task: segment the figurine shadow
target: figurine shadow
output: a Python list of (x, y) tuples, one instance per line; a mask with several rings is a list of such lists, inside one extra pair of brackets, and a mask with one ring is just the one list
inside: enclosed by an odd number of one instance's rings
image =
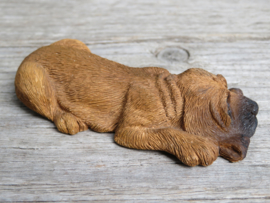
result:
[(175, 165), (176, 164), (186, 168), (190, 168), (191, 167), (184, 164), (173, 155), (163, 151), (159, 151), (153, 150), (155, 151), (147, 150), (135, 149), (124, 147), (115, 142), (114, 142), (113, 138), (114, 140), (114, 135), (111, 137), (113, 142), (120, 147), (121, 147), (127, 150), (138, 151), (142, 152), (142, 151), (146, 153), (159, 153), (161, 155), (165, 156), (173, 161)]
[[(12, 105), (19, 106), (22, 111), (24, 111), (24, 113), (31, 114), (32, 116), (44, 119), (44, 117), (43, 117), (39, 114), (30, 109), (23, 104), (17, 97), (15, 91), (13, 94), (13, 97), (11, 101), (10, 101)], [(48, 120), (47, 118), (46, 120)]]
[[(34, 118), (37, 119), (41, 119), (51, 123), (53, 123), (53, 122), (49, 120), (37, 113), (25, 106), (17, 97), (15, 91), (13, 95), (13, 96), (10, 102), (11, 105), (14, 106), (12, 105), (19, 107), (23, 113), (29, 114), (30, 115)], [(55, 129), (56, 132), (59, 132), (54, 124), (52, 128)]]

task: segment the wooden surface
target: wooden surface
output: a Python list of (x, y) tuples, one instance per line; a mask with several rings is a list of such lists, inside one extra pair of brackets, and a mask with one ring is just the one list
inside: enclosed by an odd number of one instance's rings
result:
[[(150, 1), (140, 0), (112, 1), (98, 0), (59, 1), (51, 0), (0, 0), (0, 7), (0, 168), (0, 202), (11, 201), (33, 201), (64, 202), (75, 201), (122, 202), (270, 202), (270, 44), (270, 4), (268, 0), (224, 1), (204, 0), (200, 1), (192, 0), (180, 1), (176, 0)], [(86, 43), (93, 53), (134, 67), (153, 66), (165, 67), (173, 73), (179, 73), (191, 67), (200, 67), (217, 74), (221, 73), (227, 78), (229, 86), (241, 88), (247, 96), (257, 101), (260, 107), (258, 118), (259, 124), (256, 133), (252, 138), (246, 159), (237, 163), (231, 163), (221, 158), (208, 167), (185, 167), (171, 155), (155, 151), (142, 151), (123, 148), (113, 143), (113, 134), (87, 131), (71, 136), (60, 134), (52, 123), (26, 108), (16, 97), (14, 90), (14, 79), (17, 68), (24, 57), (39, 47), (64, 38), (76, 38)], [(179, 48), (186, 50), (190, 57), (186, 60), (173, 57), (162, 58), (158, 53), (166, 48), (173, 50)]]

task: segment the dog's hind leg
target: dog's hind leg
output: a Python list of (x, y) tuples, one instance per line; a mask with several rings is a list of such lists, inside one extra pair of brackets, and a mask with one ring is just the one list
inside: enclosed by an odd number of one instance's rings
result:
[(38, 63), (34, 62), (23, 62), (17, 72), (15, 79), (15, 90), (18, 98), (29, 108), (47, 118), (52, 121), (53, 121), (54, 112), (57, 105), (57, 102), (55, 96), (54, 90), (45, 71), (42, 66)]
[(59, 131), (69, 134), (76, 134), (77, 132), (86, 130), (88, 128), (84, 122), (70, 113), (62, 110), (57, 102), (57, 100), (53, 83), (44, 69), (40, 63), (34, 62), (23, 62), (19, 68), (16, 75), (15, 80), (15, 90), (18, 98), (29, 108), (43, 116), (54, 122)]

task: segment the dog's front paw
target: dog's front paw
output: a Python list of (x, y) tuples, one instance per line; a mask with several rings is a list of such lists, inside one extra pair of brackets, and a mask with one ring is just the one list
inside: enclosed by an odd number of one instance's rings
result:
[(219, 149), (218, 145), (211, 141), (205, 138), (197, 138), (199, 139), (186, 141), (180, 146), (179, 145), (179, 150), (177, 154), (176, 155), (178, 159), (179, 159), (185, 164), (189, 166), (195, 166), (199, 165), (206, 166), (210, 165), (216, 160), (219, 155)]

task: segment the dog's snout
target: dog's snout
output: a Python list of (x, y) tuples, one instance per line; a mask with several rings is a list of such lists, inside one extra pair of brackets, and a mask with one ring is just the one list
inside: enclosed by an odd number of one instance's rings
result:
[(248, 99), (248, 103), (249, 109), (252, 114), (256, 116), (258, 114), (259, 108), (258, 104), (254, 101), (250, 99)]
[(244, 106), (245, 106), (242, 119), (243, 125), (244, 136), (251, 137), (254, 135), (256, 128), (258, 124), (258, 119), (257, 121), (256, 115), (258, 114), (259, 108), (258, 104), (254, 101), (248, 98), (244, 97)]

